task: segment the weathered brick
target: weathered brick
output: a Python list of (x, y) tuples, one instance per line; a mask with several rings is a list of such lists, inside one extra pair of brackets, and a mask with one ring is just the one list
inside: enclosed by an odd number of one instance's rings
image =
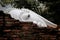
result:
[[(57, 29), (54, 29), (48, 26), (47, 28), (39, 28), (39, 27), (38, 28), (36, 24), (33, 24), (32, 22), (20, 22), (18, 20), (15, 20), (16, 19), (10, 18), (10, 15), (7, 14), (5, 15), (5, 23), (3, 22), (3, 16), (0, 16), (0, 30), (2, 28), (2, 26), (4, 26), (4, 28), (2, 29), (2, 33), (5, 33), (5, 34), (1, 34), (2, 36), (0, 36), (0, 40), (60, 40), (59, 34), (60, 35), (60, 31), (59, 31), (60, 29), (59, 28), (60, 26), (59, 25)], [(3, 23), (5, 24), (5, 26), (3, 25)], [(54, 31), (57, 31), (57, 32), (54, 32)], [(54, 32), (54, 33), (53, 33)], [(58, 37), (57, 37), (58, 36)]]

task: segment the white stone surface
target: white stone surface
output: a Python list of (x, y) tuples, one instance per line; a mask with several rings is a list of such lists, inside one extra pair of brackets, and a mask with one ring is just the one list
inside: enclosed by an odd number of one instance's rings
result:
[(22, 8), (20, 9), (14, 8), (10, 6), (5, 7), (5, 8), (0, 6), (1, 9), (0, 10), (4, 11), (5, 13), (10, 14), (10, 16), (16, 20), (18, 20), (22, 22), (32, 22), (38, 25), (38, 27), (47, 27), (47, 25), (55, 28), (56, 26), (57, 28), (57, 25), (49, 21), (40, 15), (39, 15), (36, 13), (28, 9)]

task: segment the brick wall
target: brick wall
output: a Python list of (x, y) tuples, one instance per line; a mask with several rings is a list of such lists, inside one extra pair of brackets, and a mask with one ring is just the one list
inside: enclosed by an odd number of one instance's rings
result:
[(55, 29), (47, 27), (48, 28), (38, 28), (36, 24), (34, 24), (31, 22), (19, 22), (18, 20), (14, 20), (14, 19), (9, 16), (11, 15), (5, 14), (2, 12), (0, 12), (1, 16), (0, 14), (0, 40), (60, 40), (60, 27), (59, 29), (60, 26), (57, 26), (59, 27)]

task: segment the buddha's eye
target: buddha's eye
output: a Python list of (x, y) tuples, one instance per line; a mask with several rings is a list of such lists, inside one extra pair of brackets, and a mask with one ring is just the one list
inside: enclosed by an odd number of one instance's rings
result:
[(23, 14), (21, 17), (22, 20), (28, 20), (30, 18), (30, 14)]
[(28, 19), (30, 16), (31, 15), (28, 15)]
[(30, 14), (28, 14), (26, 18), (27, 19), (29, 19), (30, 18)]

